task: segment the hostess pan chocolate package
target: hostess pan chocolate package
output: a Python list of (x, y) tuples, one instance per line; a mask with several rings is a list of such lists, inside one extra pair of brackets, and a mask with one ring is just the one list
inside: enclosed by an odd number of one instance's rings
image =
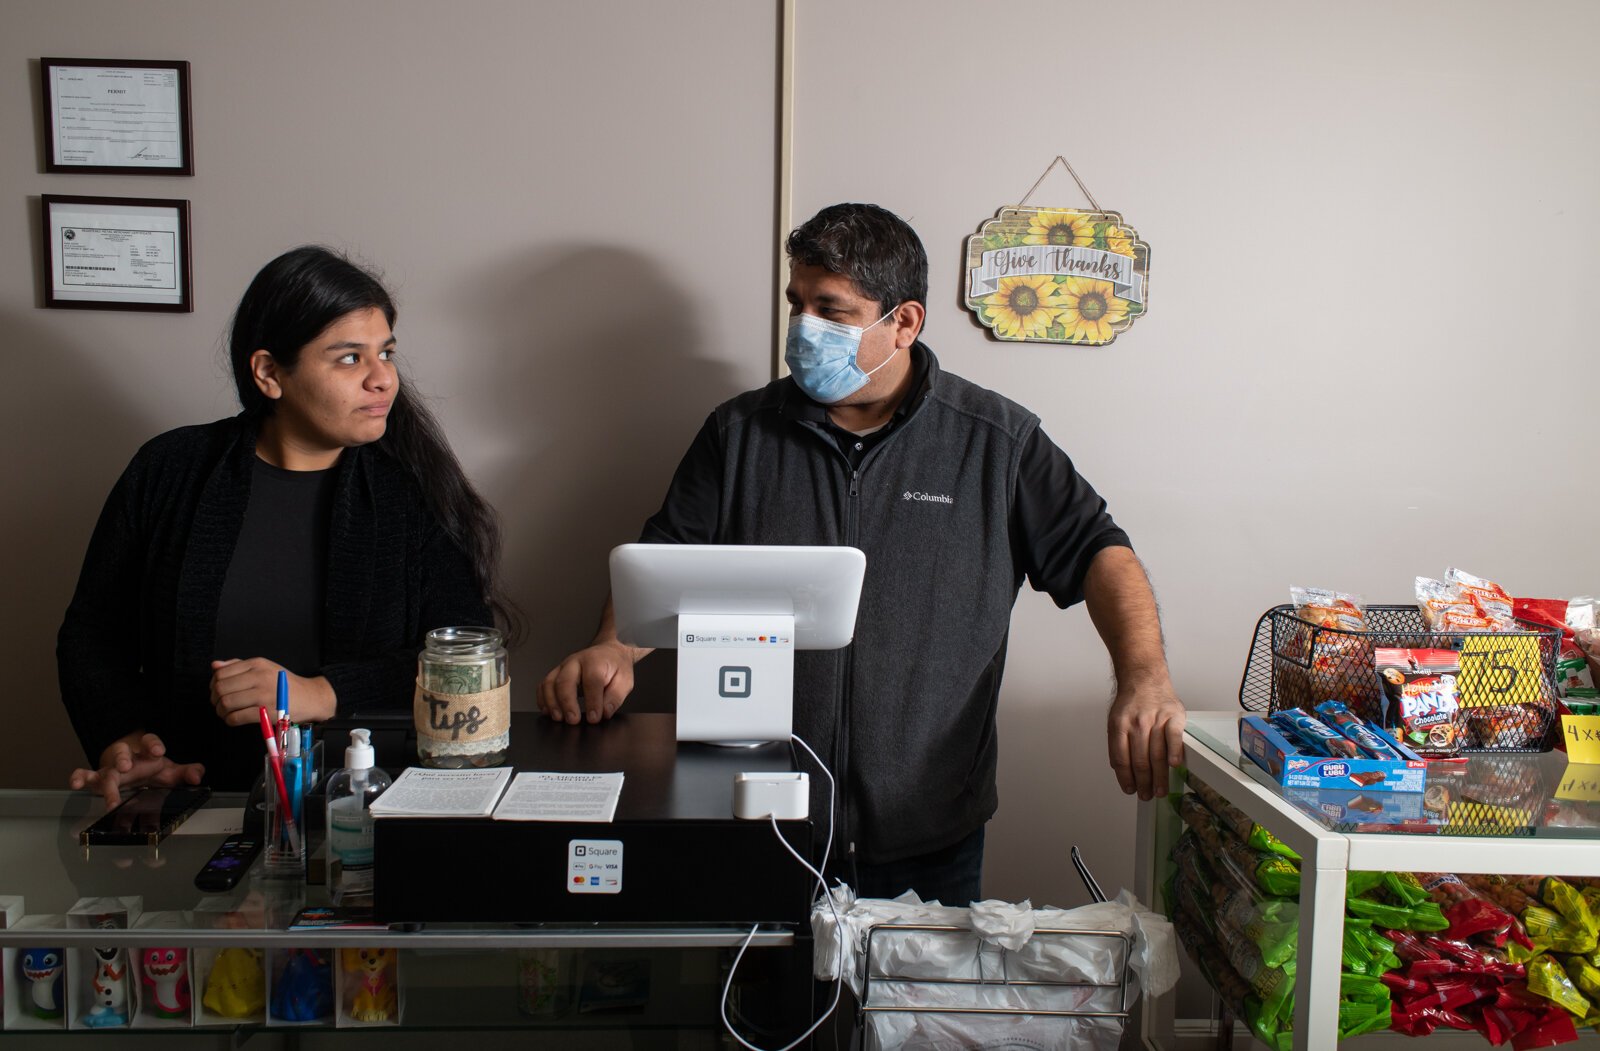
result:
[(1456, 688), (1460, 668), (1458, 651), (1432, 649), (1379, 648), (1375, 652), (1376, 669), (1385, 693), (1386, 705), (1385, 724), (1398, 739), (1403, 741), (1421, 756), (1432, 757), (1454, 756), (1466, 742), (1465, 724)]

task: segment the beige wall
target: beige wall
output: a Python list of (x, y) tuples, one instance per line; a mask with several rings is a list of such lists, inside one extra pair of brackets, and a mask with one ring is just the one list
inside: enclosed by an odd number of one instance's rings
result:
[[(928, 244), (932, 266), (927, 340), (949, 369), (1025, 402), (1105, 496), (1146, 560), (1162, 601), (1176, 683), (1192, 708), (1233, 706), (1254, 619), (1296, 583), (1343, 587), (1378, 601), (1406, 601), (1414, 574), (1438, 575), (1451, 563), (1496, 577), (1522, 595), (1600, 591), (1593, 535), (1600, 499), (1594, 480), (1597, 390), (1586, 291), (1600, 283), (1594, 114), (1600, 111), (1600, 75), (1588, 51), (1600, 28), (1600, 6), (1535, 2), (1513, 18), (1490, 2), (1141, 3), (800, 0), (797, 57), (795, 216), (840, 199), (877, 200), (910, 219)], [(1084, 900), (1063, 847), (1079, 842), (1107, 887), (1131, 881), (1134, 804), (1117, 794), (1102, 749), (1108, 663), (1081, 608), (1065, 614), (1026, 588), (1017, 609), (1001, 715), (1001, 812), (990, 828), (987, 892), (1069, 904)], [(1017, 202), (1054, 155), (1064, 152), (1103, 206), (1121, 210), (1152, 246), (1150, 314), (1107, 350), (997, 344), (976, 328), (959, 302), (963, 240), (1000, 205)], [(1056, 171), (1033, 203), (1083, 204), (1070, 179)]]
[[(5, 448), (0, 536), (8, 552), (0, 625), (13, 705), (24, 706), (39, 748), (12, 751), (0, 784), (57, 784), (77, 752), (55, 690), (53, 639), (101, 500), (139, 443), (164, 429), (237, 411), (219, 350), (229, 314), (253, 273), (277, 252), (308, 240), (348, 248), (385, 270), (399, 303), (402, 367), (431, 400), (465, 465), (505, 518), (508, 586), (529, 616), (530, 640), (513, 658), (520, 705), (548, 666), (589, 637), (605, 590), (605, 551), (634, 537), (703, 416), (719, 400), (770, 379), (776, 126), (777, 13), (774, 5), (733, 0), (676, 5), (620, 0), (581, 3), (472, 2), (51, 2), (32, 0), (0, 6), (0, 136), (15, 148), (0, 152), (0, 318), (8, 380), (0, 389)], [(42, 175), (35, 142), (39, 56), (186, 58), (193, 65), (195, 178)], [(183, 317), (36, 308), (37, 195), (41, 192), (186, 197), (193, 201), (196, 313)]]
[[(797, 219), (836, 199), (875, 200), (907, 216), (927, 241), (934, 266), (927, 338), (948, 368), (1027, 403), (1110, 501), (1157, 580), (1179, 689), (1194, 708), (1232, 705), (1253, 620), (1295, 583), (1328, 584), (1399, 602), (1415, 576), (1458, 563), (1529, 594), (1600, 590), (1592, 539), (1594, 370), (1582, 353), (1587, 289), (1600, 279), (1592, 126), (1600, 80), (1588, 55), (1600, 9), (1580, 1), (1539, 3), (1515, 19), (1491, 2), (1188, 5), (880, 0), (798, 0), (794, 193)], [(52, 784), (75, 753), (53, 686), (53, 634), (99, 501), (137, 443), (159, 430), (232, 411), (216, 351), (230, 306), (256, 267), (281, 248), (312, 239), (347, 246), (386, 268), (401, 297), (403, 351), (466, 463), (510, 524), (509, 582), (533, 620), (533, 638), (513, 659), (524, 683), (585, 636), (604, 585), (603, 553), (652, 509), (677, 456), (710, 405), (770, 374), (776, 14), (771, 3), (234, 3), (25, 1), (0, 7), (0, 132), (13, 147), (34, 141), (38, 56), (186, 57), (194, 64), (197, 176), (191, 179), (42, 176), (34, 148), (0, 152), (0, 322), (5, 326), (3, 591), (0, 656), (11, 678), (11, 726), (27, 725), (38, 747), (12, 748), (0, 784)], [(988, 889), (1000, 897), (1081, 902), (1064, 846), (1077, 841), (1109, 887), (1131, 879), (1134, 805), (1116, 793), (1102, 754), (1107, 665), (1086, 618), (1026, 590), (1018, 605), (1002, 714), (1002, 812), (991, 828)], [(1151, 314), (1109, 350), (995, 344), (959, 305), (963, 239), (1064, 151), (1104, 206), (1120, 209), (1153, 247)], [(195, 202), (197, 313), (177, 318), (36, 309), (34, 196), (42, 192), (187, 196)], [(1035, 202), (1082, 203), (1058, 172)]]

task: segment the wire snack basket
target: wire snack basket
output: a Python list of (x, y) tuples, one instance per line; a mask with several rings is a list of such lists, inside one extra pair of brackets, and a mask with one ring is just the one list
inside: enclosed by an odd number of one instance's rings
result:
[(1320, 626), (1300, 618), (1291, 604), (1270, 608), (1257, 623), (1239, 690), (1240, 707), (1252, 711), (1274, 712), (1297, 708), (1309, 711), (1319, 702), (1337, 699), (1362, 719), (1383, 720), (1384, 692), (1375, 667), (1376, 650), (1387, 648), (1453, 650), (1460, 654), (1460, 671), (1456, 684), (1468, 733), (1462, 752), (1541, 752), (1556, 715), (1555, 664), (1560, 644), (1560, 631), (1528, 625), (1520, 632), (1443, 632), (1429, 630), (1416, 606), (1380, 605), (1366, 607), (1367, 630), (1356, 631)]

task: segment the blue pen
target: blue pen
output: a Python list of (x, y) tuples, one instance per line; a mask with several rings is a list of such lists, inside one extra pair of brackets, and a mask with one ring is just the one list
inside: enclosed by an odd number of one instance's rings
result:
[(291, 812), (297, 825), (302, 821), (304, 791), (303, 780), (306, 760), (301, 757), (300, 750), (301, 737), (295, 728), (291, 727), (287, 736), (287, 747), (282, 764), (285, 782), (290, 796)]
[(314, 768), (315, 757), (313, 748), (312, 725), (308, 723), (299, 727), (302, 761), (302, 767), (301, 790), (302, 796), (309, 795), (316, 782), (316, 772)]
[(281, 753), (287, 753), (288, 749), (289, 723), (289, 704), (287, 671), (280, 669), (277, 676), (277, 684), (278, 742)]

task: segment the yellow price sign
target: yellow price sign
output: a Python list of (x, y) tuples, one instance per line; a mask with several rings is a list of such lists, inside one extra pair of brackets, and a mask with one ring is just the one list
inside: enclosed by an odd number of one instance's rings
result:
[(1470, 635), (1465, 639), (1461, 653), (1461, 673), (1457, 683), (1461, 704), (1465, 707), (1496, 706), (1539, 701), (1546, 695), (1542, 687), (1544, 671), (1541, 648), (1541, 637), (1536, 635), (1486, 635)]
[(1600, 764), (1600, 716), (1590, 715), (1569, 715), (1561, 716), (1561, 728), (1567, 749), (1569, 762), (1569, 775), (1577, 764)]

